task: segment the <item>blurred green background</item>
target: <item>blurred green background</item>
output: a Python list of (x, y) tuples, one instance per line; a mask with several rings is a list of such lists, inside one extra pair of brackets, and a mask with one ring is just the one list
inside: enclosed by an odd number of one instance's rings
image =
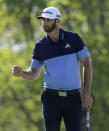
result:
[[(61, 11), (62, 17), (60, 26), (66, 30), (68, 30), (79, 33), (82, 38), (86, 44), (91, 54), (94, 72), (93, 77), (92, 90), (95, 97), (95, 104), (93, 110), (93, 122), (92, 131), (109, 131), (109, 69), (109, 0), (0, 0), (0, 131), (44, 131), (44, 125), (43, 121), (42, 108), (40, 98), (43, 88), (44, 69), (42, 69), (40, 77), (36, 80), (32, 81), (27, 81), (20, 78), (16, 78), (12, 76), (11, 71), (14, 65), (16, 64), (20, 66), (24, 69), (26, 69), (30, 66), (32, 55), (33, 49), (35, 42), (44, 36), (45, 34), (42, 29), (40, 20), (36, 20), (36, 16), (40, 15), (43, 8), (50, 6), (55, 6)], [(63, 122), (62, 121), (61, 131), (65, 131)]]

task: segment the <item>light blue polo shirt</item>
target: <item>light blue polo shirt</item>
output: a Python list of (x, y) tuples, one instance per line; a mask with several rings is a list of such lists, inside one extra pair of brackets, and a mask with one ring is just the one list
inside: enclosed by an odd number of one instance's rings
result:
[(47, 88), (59, 90), (70, 90), (77, 89), (81, 88), (80, 68), (80, 60), (82, 60), (90, 56), (90, 54), (86, 46), (78, 34), (76, 33), (65, 31), (62, 29), (60, 29), (58, 42), (54, 43), (53, 42), (49, 37), (48, 35), (43, 38), (36, 43), (34, 48), (32, 60), (31, 64), (31, 68), (42, 68), (43, 64), (45, 68), (44, 87)]

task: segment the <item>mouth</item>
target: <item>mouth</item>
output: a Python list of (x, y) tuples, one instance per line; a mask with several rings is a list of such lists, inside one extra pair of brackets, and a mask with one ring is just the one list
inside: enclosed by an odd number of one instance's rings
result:
[(48, 28), (48, 26), (43, 26), (44, 28)]
[(49, 29), (48, 26), (44, 26), (43, 29), (46, 31)]

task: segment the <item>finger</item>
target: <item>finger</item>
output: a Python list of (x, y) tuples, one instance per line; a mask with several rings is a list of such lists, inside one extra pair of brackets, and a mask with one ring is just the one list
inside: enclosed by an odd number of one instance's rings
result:
[(86, 108), (89, 113), (90, 113), (90, 107), (88, 105)]
[(92, 105), (93, 103), (91, 102), (88, 107), (89, 107), (90, 111), (92, 107)]
[(93, 102), (93, 100), (91, 100), (89, 106), (90, 104), (90, 108), (92, 108)]
[(12, 69), (12, 75), (15, 75), (15, 71), (16, 70)]
[(13, 69), (12, 72), (12, 74), (14, 74), (18, 72), (18, 70), (17, 69)]
[(17, 66), (16, 66), (12, 69), (16, 70), (21, 69)]
[(13, 76), (14, 75), (17, 75), (17, 72), (16, 71), (12, 71)]
[(21, 75), (17, 72), (14, 72), (13, 75), (19, 77)]
[(19, 71), (18, 69), (14, 69), (13, 67), (12, 72), (13, 76), (14, 75), (20, 72)]
[(19, 67), (14, 67), (13, 70), (15, 72), (20, 72), (21, 68)]

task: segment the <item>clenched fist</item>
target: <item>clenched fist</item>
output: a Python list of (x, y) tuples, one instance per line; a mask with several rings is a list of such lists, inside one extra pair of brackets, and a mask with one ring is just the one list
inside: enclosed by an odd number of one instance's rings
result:
[(22, 77), (23, 73), (23, 69), (20, 67), (16, 65), (15, 65), (12, 70), (12, 75), (16, 76), (17, 77)]

